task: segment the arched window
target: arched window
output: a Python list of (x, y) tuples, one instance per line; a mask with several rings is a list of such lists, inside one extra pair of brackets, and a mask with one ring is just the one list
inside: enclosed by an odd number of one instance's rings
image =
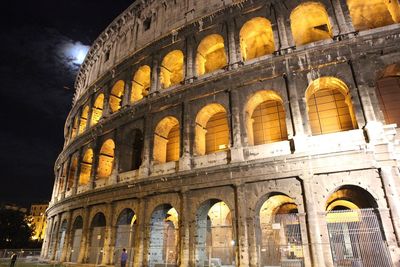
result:
[(261, 238), (260, 242), (259, 257), (262, 266), (281, 266), (290, 259), (291, 261), (296, 262), (297, 265), (304, 266), (303, 246), (299, 219), (297, 206), (293, 199), (285, 195), (278, 193), (274, 193), (263, 203), (259, 209), (259, 229), (256, 229), (257, 233)]
[(143, 136), (142, 132), (138, 129), (131, 129), (128, 131), (124, 131), (123, 136), (121, 140), (120, 146), (119, 161), (119, 172), (125, 172), (139, 169), (142, 163), (143, 140)]
[(91, 126), (97, 124), (98, 122), (101, 118), (103, 113), (104, 101), (104, 94), (99, 94), (96, 99), (93, 105), (92, 109)]
[(124, 88), (125, 84), (124, 81), (120, 80), (116, 82), (111, 91), (109, 101), (110, 108), (112, 113), (113, 113), (119, 110), (121, 107), (122, 98), (124, 93)]
[(398, 127), (400, 127), (400, 64), (394, 64), (387, 67), (381, 78), (377, 82), (377, 93), (381, 109), (384, 115), (385, 121), (388, 124), (397, 124)]
[(203, 39), (198, 46), (196, 59), (197, 73), (198, 75), (202, 75), (222, 68), (227, 65), (227, 57), (225, 53), (224, 40), (222, 36), (217, 34), (211, 34)]
[(176, 118), (169, 116), (160, 121), (157, 126), (155, 130), (154, 138), (154, 142), (153, 157), (156, 162), (163, 163), (173, 161), (178, 161), (180, 156), (180, 135), (179, 122)]
[(274, 40), (272, 28), (270, 21), (264, 18), (260, 17), (256, 17), (246, 22), (243, 26), (240, 31), (240, 36), (241, 54), (244, 61), (248, 60), (273, 53), (275, 50)]
[(76, 173), (78, 165), (78, 159), (76, 155), (71, 158), (70, 170), (69, 168), (69, 170), (67, 182), (67, 191), (71, 190), (74, 184), (74, 180)]
[(347, 3), (355, 30), (359, 31), (364, 30), (376, 28), (389, 25), (400, 22), (400, 9), (399, 2), (396, 0), (392, 1), (388, 0), (347, 0)]
[(132, 261), (134, 251), (133, 250), (135, 240), (134, 231), (133, 227), (136, 222), (136, 216), (133, 210), (126, 208), (119, 215), (117, 221), (115, 242), (114, 257), (114, 263), (117, 263), (124, 247), (127, 250), (129, 259), (128, 262)]
[(103, 259), (103, 253), (105, 237), (105, 233), (106, 221), (105, 217), (103, 213), (97, 213), (94, 217), (91, 223), (90, 228), (90, 235), (88, 253), (89, 262), (87, 263), (96, 264), (101, 264)]
[(64, 247), (64, 243), (66, 235), (68, 223), (67, 224), (67, 220), (63, 220), (62, 225), (61, 223), (58, 235), (57, 249), (55, 257), (55, 260), (60, 261), (61, 259), (61, 255)]
[(108, 140), (104, 142), (101, 148), (99, 158), (97, 173), (97, 179), (103, 179), (107, 178), (111, 175), (113, 167), (114, 159), (114, 153), (115, 145), (113, 141), (114, 140), (109, 139)]
[(227, 150), (229, 146), (229, 129), (226, 110), (222, 105), (214, 103), (215, 104), (210, 104), (201, 109), (196, 118), (196, 126), (195, 131), (196, 137), (195, 139), (196, 151), (199, 155), (203, 155), (221, 151)]
[(133, 77), (131, 93), (131, 103), (140, 100), (144, 97), (148, 95), (150, 87), (151, 75), (151, 70), (149, 66), (145, 65), (139, 68), (136, 72)]
[(77, 136), (79, 124), (79, 118), (80, 117), (76, 116), (73, 122), (72, 128), (71, 131), (71, 140), (75, 138)]
[(160, 80), (162, 88), (167, 88), (178, 84), (184, 80), (184, 56), (181, 50), (174, 50), (166, 55), (163, 60), (161, 64)]
[(79, 254), (80, 249), (80, 245), (82, 236), (83, 220), (81, 216), (78, 216), (75, 220), (72, 228), (72, 232), (71, 249), (71, 254), (69, 260), (67, 257), (67, 261), (73, 262), (77, 262)]
[(248, 141), (250, 145), (257, 145), (276, 142), (279, 141), (287, 140), (288, 136), (287, 137), (286, 117), (281, 97), (278, 94), (271, 90), (264, 90), (256, 93), (250, 98), (246, 106), (246, 122), (248, 137)]
[(82, 134), (86, 129), (88, 117), (89, 111), (89, 107), (90, 106), (86, 105), (83, 110), (81, 116), (79, 126), (79, 134)]
[(315, 135), (330, 133), (344, 131), (355, 129), (357, 125), (348, 88), (345, 83), (338, 79), (333, 77), (323, 77), (313, 81), (307, 89), (305, 94), (307, 103), (308, 113), (312, 134)]
[(149, 260), (149, 267), (164, 266), (176, 266), (178, 258), (178, 249), (179, 227), (179, 217), (177, 211), (170, 204), (164, 204), (157, 207), (153, 212), (150, 221)]
[(199, 207), (196, 218), (196, 254), (195, 256), (196, 262), (200, 264), (197, 266), (214, 266), (214, 260), (218, 258), (220, 266), (235, 266), (235, 253), (236, 243), (234, 238), (234, 234), (232, 222), (232, 214), (230, 209), (225, 202), (217, 200), (208, 200)]
[(315, 2), (307, 2), (300, 5), (293, 10), (290, 16), (291, 26), (293, 37), (296, 45), (303, 45), (314, 42), (326, 39), (332, 39), (332, 28), (329, 19), (328, 14), (325, 8), (322, 4)]
[(87, 149), (83, 157), (81, 164), (79, 180), (79, 185), (86, 185), (89, 183), (90, 179), (91, 172), (93, 160), (93, 150), (91, 149)]

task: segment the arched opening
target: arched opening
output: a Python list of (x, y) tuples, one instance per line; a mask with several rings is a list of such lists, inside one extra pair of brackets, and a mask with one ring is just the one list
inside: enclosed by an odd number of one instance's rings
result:
[(164, 266), (177, 266), (178, 253), (179, 223), (179, 217), (177, 211), (170, 204), (164, 204), (157, 207), (152, 214), (149, 229), (150, 236), (149, 249), (149, 267)]
[(114, 153), (115, 145), (113, 140), (111, 139), (107, 139), (103, 144), (100, 150), (98, 165), (97, 174), (97, 179), (104, 179), (108, 178), (111, 174), (113, 169), (114, 157)]
[(356, 129), (357, 127), (356, 119), (354, 113), (349, 90), (344, 82), (334, 77), (323, 77), (313, 81), (308, 87), (305, 93), (310, 126), (313, 135), (317, 135), (331, 133)]
[(263, 202), (259, 210), (259, 229), (257, 229), (258, 233), (259, 255), (261, 266), (304, 266), (304, 259), (302, 245), (302, 239), (297, 206), (293, 199), (283, 194), (277, 193), (275, 194), (271, 194), (265, 202)]
[(303, 45), (314, 42), (327, 39), (332, 39), (332, 27), (330, 23), (328, 14), (325, 8), (321, 3), (313, 2), (306, 2), (296, 7), (292, 12), (290, 16), (291, 28), (294, 40), (296, 45)]
[(77, 136), (79, 124), (79, 118), (80, 117), (76, 116), (73, 122), (73, 123), (71, 131), (71, 138), (70, 140), (74, 139)]
[(79, 182), (79, 186), (83, 185), (87, 185), (89, 183), (91, 174), (93, 159), (93, 150), (91, 149), (87, 149), (82, 159), (80, 171)]
[(128, 254), (128, 260), (127, 265), (129, 266), (132, 261), (134, 253), (133, 249), (134, 247), (134, 224), (136, 224), (136, 216), (133, 210), (127, 208), (122, 211), (118, 217), (117, 222), (116, 228), (116, 232), (114, 256), (114, 263), (118, 262), (123, 249), (125, 248)]
[(154, 142), (153, 157), (155, 161), (159, 163), (163, 163), (173, 161), (178, 161), (180, 156), (180, 136), (179, 121), (175, 117), (169, 116), (160, 121), (156, 127), (154, 137)]
[(327, 213), (326, 217), (332, 256), (335, 266), (360, 266), (371, 267), (380, 266), (387, 267), (392, 266), (392, 262), (384, 235), (379, 214), (375, 200), (370, 193), (359, 187), (346, 185), (339, 188), (327, 199), (326, 208)]
[(71, 235), (72, 233), (71, 246), (69, 261), (72, 262), (77, 262), (80, 250), (80, 246), (82, 235), (83, 224), (83, 220), (81, 216), (78, 216), (75, 220), (73, 225)]
[(136, 72), (133, 77), (131, 92), (131, 103), (135, 102), (139, 100), (140, 100), (148, 95), (150, 87), (151, 74), (151, 70), (149, 66), (145, 65), (139, 68)]
[(96, 99), (93, 105), (92, 109), (91, 126), (96, 125), (101, 118), (103, 113), (104, 101), (104, 94), (99, 94)]
[(377, 93), (381, 109), (384, 115), (386, 125), (387, 124), (397, 124), (398, 128), (400, 125), (400, 64), (392, 64), (386, 68), (381, 78), (377, 82)]
[(143, 139), (144, 141), (142, 132), (138, 129), (134, 129), (129, 131), (127, 135), (122, 139), (121, 144), (120, 159), (119, 164), (120, 172), (125, 172), (139, 169), (142, 163)]
[(219, 200), (208, 200), (201, 205), (197, 213), (196, 220), (196, 225), (197, 229), (196, 234), (196, 266), (200, 267), (209, 266), (236, 266), (235, 261), (236, 256), (235, 255), (236, 242), (232, 222), (232, 213), (226, 203)]
[(121, 80), (120, 80), (116, 82), (111, 91), (109, 99), (109, 105), (112, 113), (116, 112), (117, 111), (121, 108), (121, 104), (124, 92), (125, 83)]
[(354, 28), (359, 31), (377, 28), (393, 24), (400, 22), (400, 9), (399, 2), (396, 0), (393, 1), (389, 0), (347, 0), (347, 3)]
[(65, 237), (67, 229), (67, 220), (63, 220), (63, 221), (60, 227), (58, 235), (57, 251), (56, 252), (55, 259), (56, 261), (60, 261), (62, 252), (64, 247)]
[(93, 264), (101, 264), (102, 262), (103, 255), (104, 251), (104, 245), (106, 225), (106, 220), (104, 214), (99, 212), (94, 217), (90, 225), (90, 230), (89, 228), (90, 233), (88, 253), (88, 263)]
[(270, 21), (264, 18), (260, 17), (256, 17), (246, 22), (242, 27), (240, 31), (240, 36), (241, 54), (244, 61), (252, 59), (273, 53), (275, 50), (274, 38), (271, 23)]
[(50, 233), (49, 242), (48, 250), (47, 254), (48, 256), (53, 255), (53, 250), (55, 249), (57, 240), (56, 239), (57, 234), (56, 234), (58, 230), (58, 226), (59, 222), (58, 221), (54, 221), (56, 222), (53, 222), (52, 229)]
[(81, 134), (86, 130), (88, 118), (89, 111), (89, 107), (90, 106), (86, 105), (83, 110), (81, 114), (81, 116), (79, 126), (79, 134)]
[(214, 103), (215, 104), (210, 104), (201, 109), (196, 118), (195, 135), (196, 133), (195, 141), (196, 151), (198, 155), (202, 155), (209, 154), (217, 152), (226, 151), (229, 147), (229, 129), (226, 110), (222, 105)]
[(222, 68), (227, 65), (227, 58), (225, 53), (224, 40), (222, 36), (217, 34), (211, 34), (203, 39), (198, 46), (196, 59), (197, 73), (198, 75), (202, 75)]
[(281, 97), (275, 92), (271, 90), (264, 90), (255, 93), (248, 101), (245, 109), (246, 119), (246, 125), (248, 137), (248, 141), (250, 145), (257, 145), (271, 143), (286, 140), (288, 137), (286, 123), (286, 116)]
[(69, 170), (67, 182), (67, 191), (69, 191), (73, 188), (74, 184), (74, 181), (77, 170), (78, 164), (78, 159), (76, 155), (71, 158), (70, 170), (69, 168)]
[(174, 50), (166, 55), (163, 60), (161, 64), (160, 79), (161, 85), (164, 89), (178, 84), (183, 81), (184, 77), (184, 55), (182, 51), (178, 50)]

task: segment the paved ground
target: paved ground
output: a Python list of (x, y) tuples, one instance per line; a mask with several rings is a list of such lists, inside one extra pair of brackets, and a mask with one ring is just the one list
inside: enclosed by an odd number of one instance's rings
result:
[[(63, 265), (57, 264), (51, 264), (41, 263), (37, 261), (28, 260), (24, 259), (20, 259), (16, 261), (15, 267), (63, 267)], [(10, 265), (10, 260), (8, 259), (0, 259), (0, 267), (9, 267)]]

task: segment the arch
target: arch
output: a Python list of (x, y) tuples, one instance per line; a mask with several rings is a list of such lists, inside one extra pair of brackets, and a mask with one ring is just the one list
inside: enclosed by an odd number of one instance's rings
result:
[(60, 261), (62, 252), (63, 251), (67, 229), (67, 227), (68, 223), (66, 219), (64, 219), (61, 224), (59, 229), (57, 245), (57, 249), (56, 253), (55, 258), (56, 261)]
[(198, 75), (202, 75), (222, 68), (226, 66), (228, 62), (227, 61), (227, 57), (225, 51), (224, 40), (222, 36), (217, 34), (211, 34), (204, 38), (200, 43), (197, 50), (196, 61), (196, 67)]
[(307, 104), (307, 108), (311, 130), (313, 135), (317, 135), (337, 132), (351, 130), (356, 128), (357, 124), (348, 87), (344, 82), (334, 77), (322, 77), (311, 82), (306, 91), (305, 94)]
[(400, 63), (396, 64), (393, 64), (386, 67), (381, 78), (377, 80), (377, 84), (376, 89), (379, 102), (381, 110), (383, 113), (386, 124), (397, 124), (398, 128), (400, 125)]
[(79, 117), (77, 116), (75, 116), (72, 127), (71, 132), (71, 138), (70, 140), (74, 139), (77, 136), (79, 124)]
[(151, 78), (151, 68), (147, 65), (143, 65), (136, 71), (133, 77), (131, 92), (131, 100), (130, 98), (131, 103), (141, 100), (142, 98), (147, 96), (149, 92), (150, 88)]
[(149, 267), (154, 267), (160, 264), (170, 265), (177, 265), (178, 255), (179, 223), (179, 216), (177, 212), (174, 207), (169, 204), (163, 204), (156, 207), (152, 213), (150, 221), (150, 225), (149, 260)]
[(80, 187), (82, 185), (86, 185), (89, 183), (91, 174), (93, 159), (93, 150), (89, 148), (89, 149), (86, 150), (81, 163), (80, 168), (79, 183)]
[(349, 9), (354, 28), (359, 31), (377, 28), (393, 24), (400, 22), (400, 7), (398, 1), (382, 0), (370, 0), (366, 1), (360, 0), (347, 0), (347, 5)]
[(292, 12), (290, 16), (291, 28), (294, 40), (296, 45), (303, 45), (314, 42), (327, 39), (332, 39), (332, 27), (329, 18), (328, 14), (325, 8), (321, 3), (315, 2), (306, 2), (296, 7)]
[(179, 121), (175, 117), (169, 116), (161, 120), (157, 125), (155, 129), (154, 140), (153, 158), (156, 162), (163, 163), (173, 161), (178, 161), (180, 156), (180, 134)]
[(74, 155), (71, 159), (70, 169), (69, 169), (67, 181), (67, 191), (71, 190), (74, 185), (74, 181), (77, 170), (78, 164), (78, 159), (77, 155)]
[(115, 145), (113, 140), (111, 139), (107, 139), (103, 144), (100, 150), (98, 165), (97, 174), (97, 179), (103, 179), (108, 178), (111, 174), (113, 169)]
[(160, 79), (161, 85), (164, 89), (178, 84), (184, 80), (184, 55), (182, 51), (178, 50), (175, 50), (168, 53), (163, 59), (162, 64), (161, 62)]
[(98, 264), (102, 262), (103, 257), (104, 243), (105, 239), (105, 235), (106, 219), (103, 213), (99, 212), (93, 217), (93, 218), (90, 225), (90, 236), (89, 240), (90, 242), (88, 252), (88, 263), (94, 264)]
[(71, 236), (72, 236), (70, 245), (71, 251), (70, 257), (66, 260), (72, 262), (77, 262), (79, 254), (82, 235), (83, 224), (83, 220), (81, 216), (77, 216), (74, 221), (71, 231)]
[(90, 106), (86, 105), (83, 110), (81, 114), (79, 126), (79, 134), (81, 134), (86, 130), (88, 118), (89, 112), (89, 107)]
[(286, 123), (286, 116), (281, 97), (275, 92), (271, 90), (262, 90), (254, 93), (248, 101), (245, 108), (247, 133), (248, 137), (248, 141), (250, 145), (256, 145), (269, 143), (286, 140), (288, 137)]
[(265, 18), (261, 17), (255, 17), (245, 23), (242, 27), (240, 31), (240, 38), (241, 54), (244, 61), (256, 58), (265, 55), (272, 54), (275, 50), (274, 37), (271, 22)]
[(198, 113), (196, 117), (195, 140), (196, 151), (198, 155), (203, 155), (227, 150), (229, 146), (229, 127), (227, 117), (227, 113), (225, 109), (222, 105), (215, 103), (206, 106), (201, 109)]
[(328, 198), (326, 202), (326, 209), (327, 211), (343, 209), (352, 209), (350, 210), (359, 209), (378, 208), (378, 205), (373, 196), (369, 192), (362, 188), (357, 186), (351, 185), (343, 185), (335, 190), (335, 192), (331, 194)]
[(120, 80), (114, 84), (109, 97), (109, 105), (112, 113), (116, 112), (117, 111), (121, 108), (123, 93), (124, 95), (124, 89), (125, 85), (124, 81)]
[[(269, 194), (264, 202), (260, 202), (258, 206), (259, 222), (259, 227), (256, 228), (258, 238), (257, 242), (261, 247), (259, 254), (260, 261), (262, 266), (280, 266), (285, 261), (289, 259), (296, 261), (298, 265), (304, 265), (303, 247), (297, 206), (294, 200), (288, 196), (278, 192), (273, 193)], [(287, 248), (282, 250), (282, 247)]]
[(195, 255), (196, 262), (196, 266), (214, 266), (215, 262), (218, 262), (219, 266), (231, 266), (235, 265), (235, 250), (236, 244), (234, 230), (232, 223), (232, 212), (226, 203), (218, 199), (211, 199), (202, 203), (199, 208), (196, 215), (196, 257)]
[(92, 115), (90, 123), (91, 126), (96, 125), (101, 118), (103, 113), (104, 103), (104, 93), (103, 95), (102, 93), (98, 95), (93, 105), (92, 110)]
[(114, 263), (118, 262), (120, 256), (124, 247), (127, 250), (129, 259), (128, 260), (129, 263), (132, 260), (134, 244), (134, 231), (133, 227), (136, 222), (136, 216), (133, 210), (129, 208), (124, 208), (126, 209), (122, 210), (117, 219), (116, 227), (115, 240), (114, 259)]
[(142, 163), (142, 154), (143, 148), (144, 142), (143, 144), (144, 139), (141, 130), (137, 129), (131, 129), (125, 137), (121, 140), (120, 147), (121, 147), (119, 155), (120, 156), (119, 165), (120, 172), (125, 172), (139, 169)]

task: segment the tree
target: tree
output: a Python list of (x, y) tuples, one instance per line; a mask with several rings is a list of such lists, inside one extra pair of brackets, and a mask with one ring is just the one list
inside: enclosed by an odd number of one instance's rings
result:
[(28, 225), (28, 220), (22, 212), (15, 210), (0, 208), (0, 249), (9, 248), (25, 248), (31, 246), (30, 241), (32, 236), (34, 232), (32, 228)]

